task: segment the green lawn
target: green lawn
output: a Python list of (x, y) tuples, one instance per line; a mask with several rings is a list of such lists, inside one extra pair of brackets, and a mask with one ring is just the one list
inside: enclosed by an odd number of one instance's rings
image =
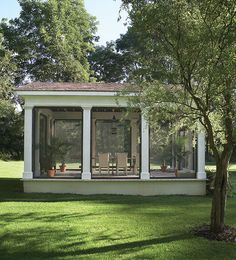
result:
[(12, 161), (8, 162), (0, 160), (0, 178), (22, 178), (23, 168), (23, 162), (21, 161)]
[[(211, 241), (193, 236), (190, 232), (192, 227), (209, 221), (211, 198), (196, 196), (159, 196), (153, 197), (101, 195), (97, 196), (92, 196), (40, 194), (23, 194), (21, 183), (16, 177), (21, 176), (22, 168), (22, 163), (18, 162), (2, 163), (0, 160), (0, 175), (5, 178), (0, 178), (0, 259), (122, 259), (236, 259), (236, 244), (230, 243)], [(226, 219), (228, 225), (236, 226), (236, 196), (229, 198)], [(234, 174), (234, 183), (236, 187), (236, 174)]]
[[(216, 167), (214, 163), (211, 164), (209, 163), (206, 164), (206, 169), (209, 170), (216, 170)], [(229, 165), (229, 171), (233, 171), (236, 172), (236, 163), (233, 163)]]

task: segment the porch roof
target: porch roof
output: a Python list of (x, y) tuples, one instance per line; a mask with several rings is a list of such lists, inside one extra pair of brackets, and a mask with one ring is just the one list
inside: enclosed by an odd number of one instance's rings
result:
[(70, 91), (87, 92), (119, 92), (123, 91), (130, 92), (137, 92), (138, 90), (134, 85), (117, 83), (79, 83), (59, 82), (34, 82), (17, 88), (17, 92), (20, 91), (61, 91), (66, 92)]

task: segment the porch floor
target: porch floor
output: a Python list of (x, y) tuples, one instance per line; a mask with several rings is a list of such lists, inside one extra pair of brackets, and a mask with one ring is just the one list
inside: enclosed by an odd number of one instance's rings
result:
[[(131, 179), (129, 178), (139, 179), (140, 175), (138, 174), (134, 174), (133, 172), (129, 172), (129, 171), (126, 173), (121, 171), (117, 173), (115, 172), (111, 173), (113, 172), (108, 173), (107, 171), (101, 171), (101, 174), (97, 171), (92, 173), (92, 178), (94, 179), (98, 178), (105, 179), (103, 178), (112, 179)], [(171, 179), (180, 177), (185, 178), (195, 178), (194, 173), (190, 172), (186, 172), (182, 173), (180, 171), (180, 176), (176, 176), (175, 172), (169, 172), (155, 171), (151, 171), (150, 174), (150, 178), (169, 178)], [(81, 171), (73, 171), (59, 172), (57, 171), (54, 177), (49, 177), (51, 178), (55, 178), (59, 179), (59, 178), (63, 179), (67, 178), (71, 179), (76, 178), (81, 178)], [(48, 178), (47, 174), (45, 174), (40, 176), (40, 178)]]

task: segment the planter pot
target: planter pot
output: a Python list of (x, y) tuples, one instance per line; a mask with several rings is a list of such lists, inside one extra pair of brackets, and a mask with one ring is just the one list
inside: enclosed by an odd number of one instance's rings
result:
[(47, 171), (48, 177), (54, 177), (55, 175), (55, 169), (51, 169)]
[(161, 170), (162, 172), (166, 172), (167, 168), (167, 165), (161, 165)]
[(178, 169), (175, 169), (175, 176), (178, 177), (179, 176)]
[(66, 172), (66, 164), (62, 164), (64, 165), (60, 165), (60, 172)]

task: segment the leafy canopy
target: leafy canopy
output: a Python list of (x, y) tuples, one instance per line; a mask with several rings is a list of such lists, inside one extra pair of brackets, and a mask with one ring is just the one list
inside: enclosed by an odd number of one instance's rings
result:
[(13, 60), (13, 55), (3, 44), (3, 37), (0, 33), (0, 137), (0, 159), (22, 159), (23, 155), (23, 118), (21, 113), (16, 112), (14, 101), (16, 100), (13, 94), (14, 80), (16, 73), (16, 66)]
[(124, 82), (132, 79), (134, 70), (136, 72), (137, 64), (135, 54), (132, 50), (132, 45), (129, 41), (133, 35), (129, 35), (128, 33), (120, 36), (122, 37), (114, 42), (112, 41), (106, 43), (106, 46), (96, 46), (95, 51), (89, 57), (89, 61), (91, 65), (91, 69), (94, 71), (94, 75), (98, 81), (111, 82)]
[(206, 129), (211, 139), (211, 147), (217, 146), (220, 150), (215, 150), (216, 154), (222, 151), (224, 144), (232, 141), (232, 128), (235, 123), (235, 113), (233, 108), (235, 104), (236, 62), (236, 28), (235, 1), (188, 1), (184, 0), (160, 1), (128, 1), (123, 1), (129, 13), (132, 29), (142, 42), (143, 52), (139, 51), (144, 66), (161, 73), (152, 74), (148, 73), (142, 80), (144, 91), (140, 100), (143, 107), (147, 108), (154, 118), (159, 117), (179, 123), (181, 118), (188, 125), (199, 120)]
[(199, 122), (205, 130), (216, 162), (215, 186), (212, 203), (211, 218), (211, 229), (214, 233), (223, 232), (227, 192), (228, 174), (228, 166), (234, 148), (233, 143), (233, 130), (236, 124), (236, 116), (235, 111), (236, 101), (236, 0), (223, 1), (219, 0), (212, 1), (206, 0), (201, 1), (195, 0), (123, 0), (124, 6), (128, 10), (132, 28), (139, 36), (143, 44), (143, 50), (140, 55), (144, 64), (152, 70), (153, 67), (160, 71), (160, 77), (154, 78), (152, 72), (142, 79), (143, 91), (140, 97), (140, 104), (147, 110), (152, 122), (159, 122), (158, 118), (172, 123), (171, 127), (183, 124), (187, 126)]
[(12, 59), (12, 53), (8, 50), (7, 50), (3, 44), (3, 37), (1, 33), (0, 35), (0, 100), (9, 100), (12, 98), (13, 82), (14, 84), (13, 79), (15, 75), (16, 66), (15, 65)]
[(18, 65), (20, 75), (17, 79), (17, 83), (21, 83), (25, 80), (52, 81), (89, 81), (90, 70), (87, 58), (88, 54), (93, 51), (93, 44), (94, 34), (96, 30), (95, 18), (89, 15), (85, 9), (83, 0), (50, 0), (46, 1), (38, 0), (18, 0), (22, 9), (19, 18), (9, 21), (3, 20), (1, 24), (1, 30), (6, 40), (6, 44), (15, 54), (15, 59)]
[(114, 42), (107, 42), (106, 46), (96, 46), (95, 48), (95, 52), (92, 53), (89, 57), (89, 61), (91, 65), (91, 69), (94, 71), (94, 75), (98, 81), (109, 82), (119, 82), (125, 79), (125, 67), (124, 60), (121, 54), (116, 51), (116, 47)]

